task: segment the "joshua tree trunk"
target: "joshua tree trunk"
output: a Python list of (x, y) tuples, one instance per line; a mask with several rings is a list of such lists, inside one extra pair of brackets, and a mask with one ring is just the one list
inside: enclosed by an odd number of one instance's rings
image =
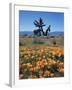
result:
[(43, 30), (42, 28), (43, 37), (45, 34)]
[(47, 36), (48, 32), (48, 30), (46, 30), (45, 36)]
[(52, 30), (50, 28), (51, 26), (50, 24), (46, 31), (46, 34), (45, 34), (47, 37), (48, 33), (49, 32)]

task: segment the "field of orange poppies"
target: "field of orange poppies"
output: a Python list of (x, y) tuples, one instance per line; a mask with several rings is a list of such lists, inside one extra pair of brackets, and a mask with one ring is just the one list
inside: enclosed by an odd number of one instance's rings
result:
[(28, 79), (32, 78), (30, 79), (41, 78), (49, 78), (60, 77), (64, 77), (64, 51), (63, 47), (55, 47), (43, 46), (29, 47), (20, 46), (19, 51), (19, 79)]

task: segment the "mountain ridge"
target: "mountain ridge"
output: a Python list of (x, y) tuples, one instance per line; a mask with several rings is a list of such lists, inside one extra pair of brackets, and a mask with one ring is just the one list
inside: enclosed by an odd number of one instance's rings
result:
[[(64, 32), (62, 31), (56, 31), (52, 32), (47, 33), (51, 36), (63, 36), (64, 34)], [(29, 35), (33, 35), (33, 31), (19, 31), (19, 35), (22, 36)]]

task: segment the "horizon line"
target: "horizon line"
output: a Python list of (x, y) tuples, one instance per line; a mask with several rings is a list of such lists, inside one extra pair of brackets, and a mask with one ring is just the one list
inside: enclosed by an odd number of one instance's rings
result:
[[(63, 31), (50, 31), (53, 32), (65, 32)], [(25, 31), (28, 32), (34, 32), (32, 31)], [(24, 31), (18, 31), (21, 32), (26, 32)]]

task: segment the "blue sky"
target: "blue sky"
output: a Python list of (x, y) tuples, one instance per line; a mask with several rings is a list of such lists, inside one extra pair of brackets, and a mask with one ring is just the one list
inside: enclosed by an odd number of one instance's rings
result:
[(58, 12), (47, 12), (33, 11), (28, 11), (20, 10), (19, 13), (19, 25), (20, 31), (34, 31), (32, 30), (36, 29), (35, 25), (33, 24), (34, 20), (37, 20), (41, 17), (46, 25), (47, 26), (43, 27), (44, 31), (46, 30), (49, 25), (51, 25), (51, 32), (58, 31), (64, 31), (64, 13)]

